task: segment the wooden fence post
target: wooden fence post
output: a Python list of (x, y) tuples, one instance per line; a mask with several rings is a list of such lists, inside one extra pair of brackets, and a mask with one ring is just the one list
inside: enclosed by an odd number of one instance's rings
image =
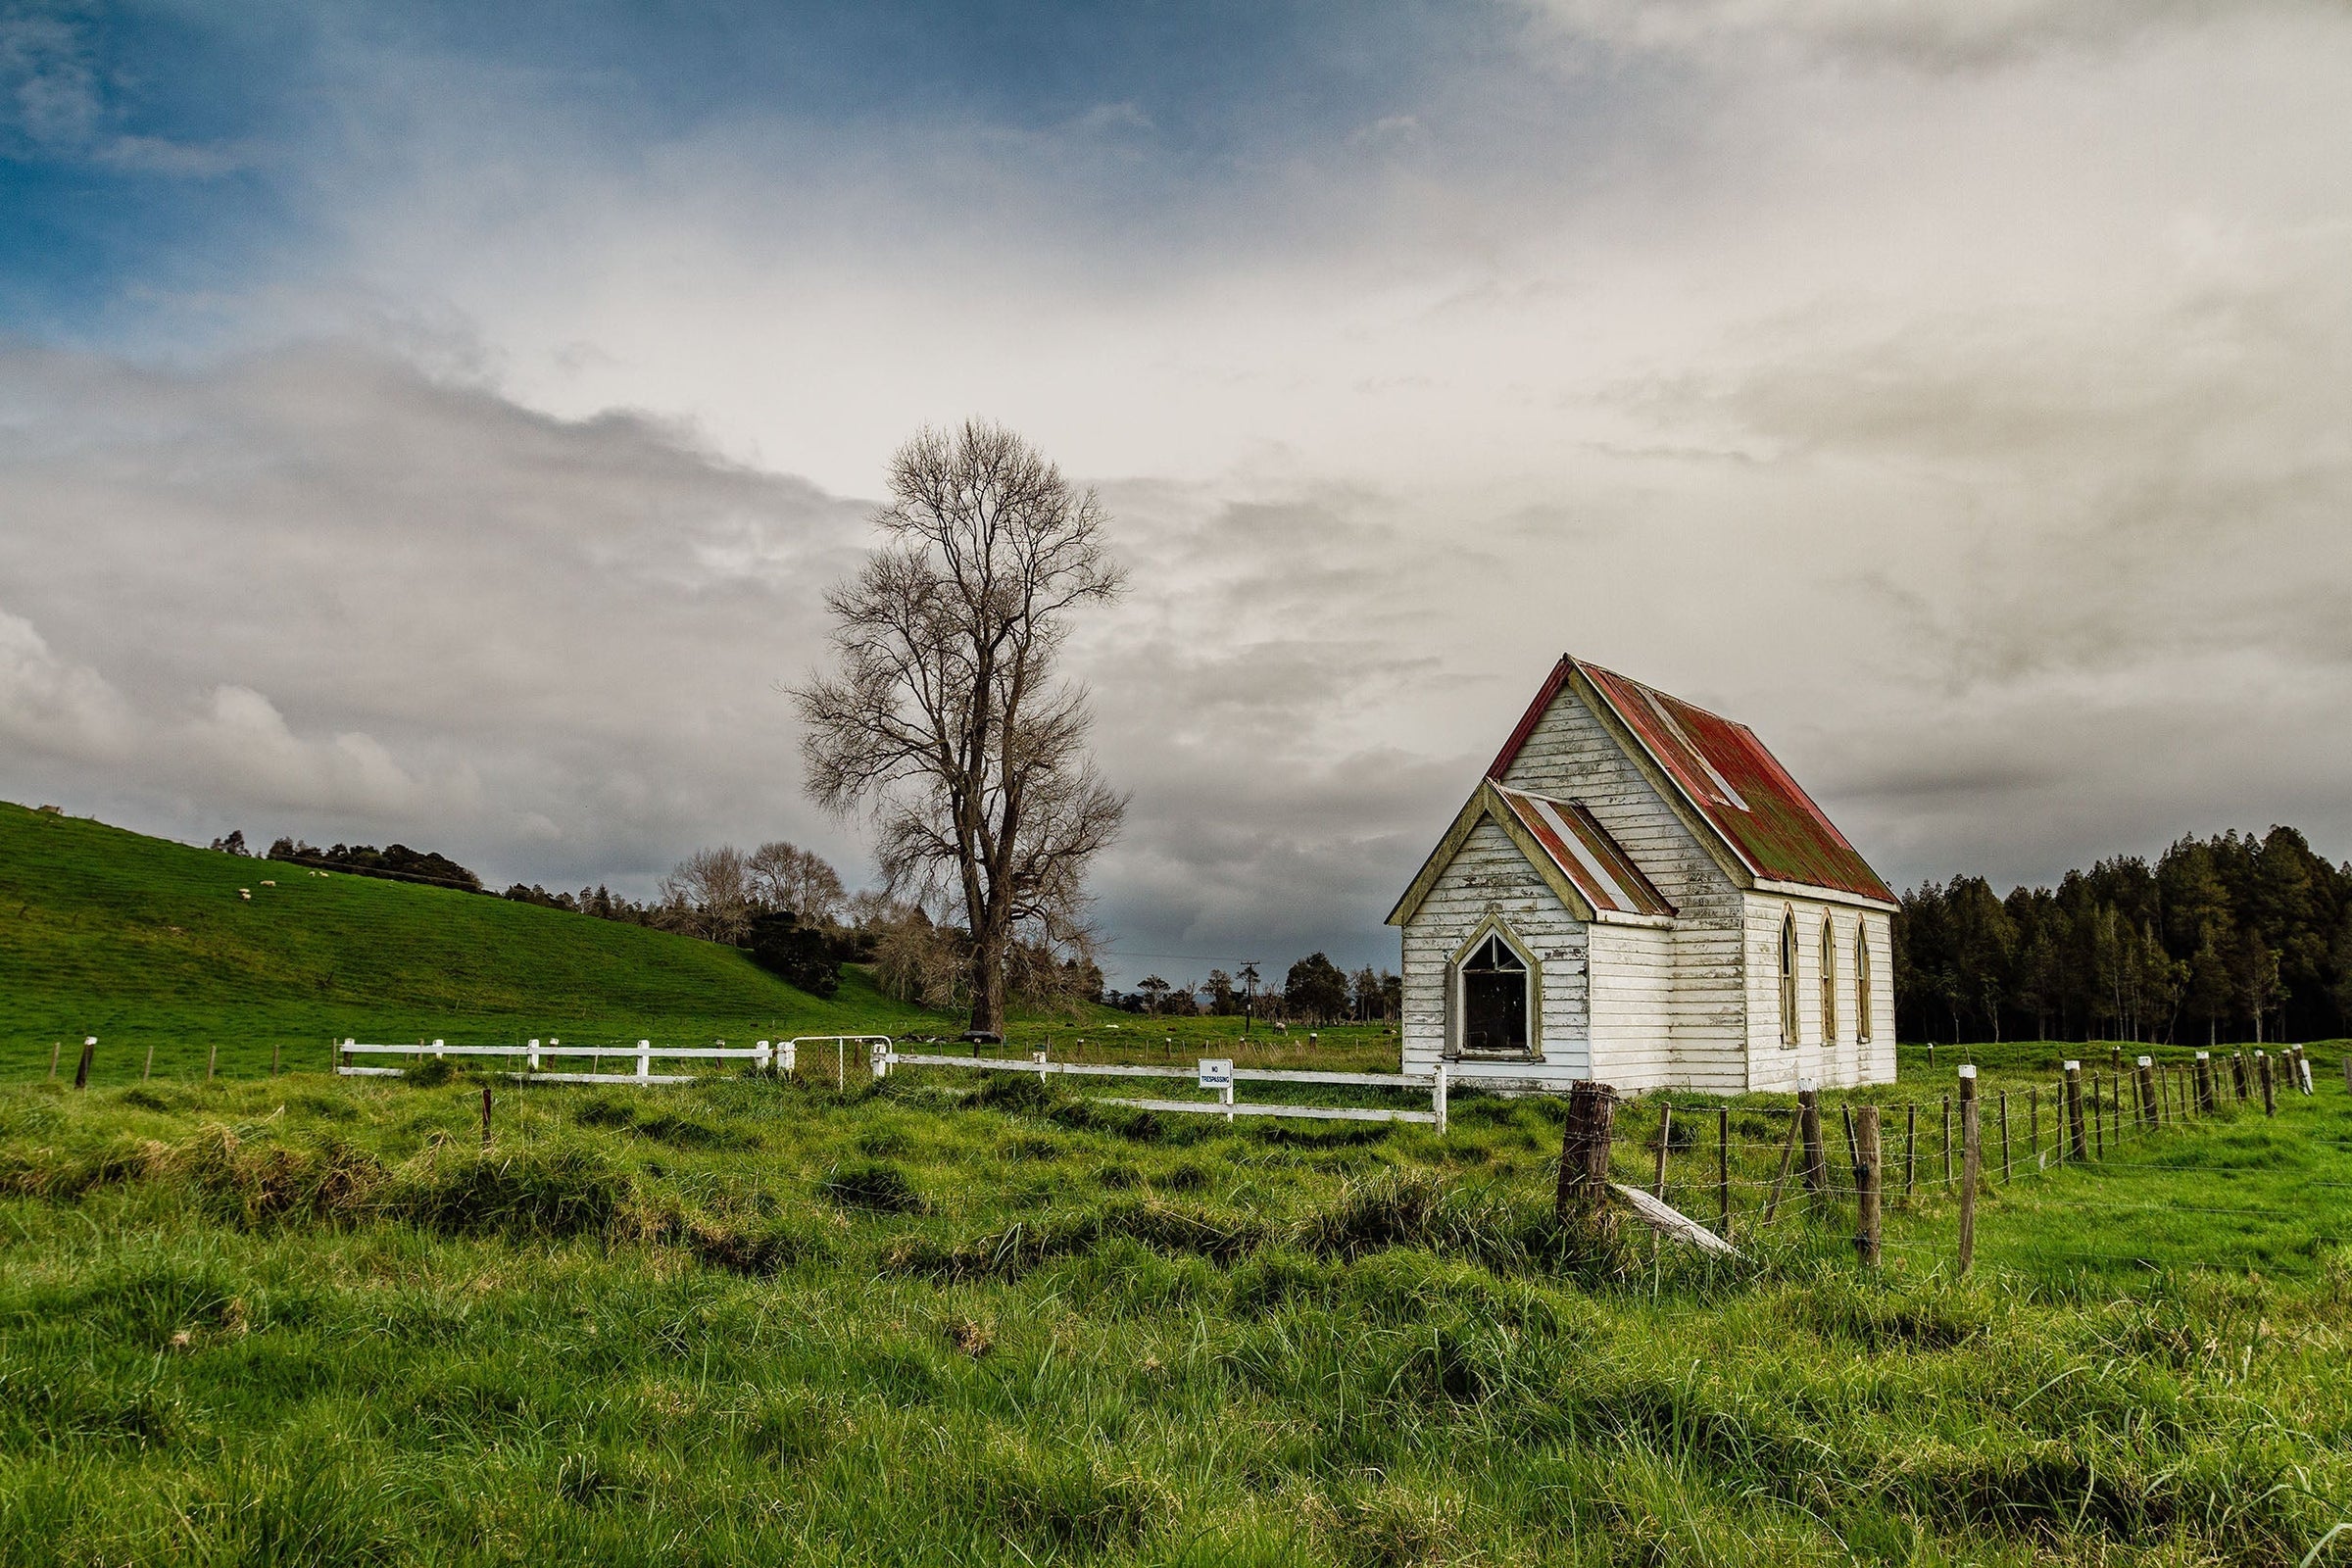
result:
[(2145, 1131), (2154, 1131), (2159, 1125), (2156, 1103), (2152, 1057), (2140, 1054), (2136, 1059), (2135, 1075), (2139, 1106), (2139, 1118)]
[(481, 1100), (481, 1139), (482, 1147), (485, 1152), (490, 1150), (492, 1143), (492, 1105), (493, 1094), (491, 1085), (486, 1082), (482, 1085)]
[(2215, 1068), (2209, 1051), (2198, 1051), (2195, 1055), (2198, 1108), (2201, 1114), (2210, 1116), (2217, 1111), (2219, 1099)]
[(1959, 1095), (1963, 1151), (1960, 1204), (1958, 1272), (1964, 1276), (1972, 1265), (1975, 1241), (1977, 1192), (1982, 1164), (1978, 1088), (1975, 1066), (1965, 1064), (1959, 1068)]
[(1607, 1200), (1608, 1159), (1616, 1098), (1610, 1086), (1588, 1079), (1572, 1084), (1563, 1135), (1561, 1160), (1555, 1203), (1555, 1220), (1564, 1227), (1574, 1227), (1596, 1239), (1607, 1235), (1612, 1214)]
[(2071, 1157), (2077, 1161), (2088, 1159), (2087, 1132), (2083, 1120), (2082, 1078), (2080, 1060), (2069, 1060), (2064, 1065), (2064, 1106), (2069, 1128), (2067, 1135)]
[(147, 1082), (151, 1077), (153, 1061), (156, 1046), (151, 1042), (146, 1051), (144, 1063), (141, 1075), (141, 1082)]
[(48, 1076), (53, 1080), (58, 1076), (60, 1054), (62, 1050), (62, 1042), (53, 1041), (52, 1055)]
[(1866, 1267), (1877, 1267), (1881, 1258), (1882, 1221), (1882, 1172), (1880, 1108), (1874, 1105), (1863, 1105), (1855, 1112), (1854, 1174), (1857, 1198), (1857, 1219), (1856, 1246), (1859, 1262)]
[(2347, 1093), (2352, 1095), (2352, 1051), (2347, 1051), (2341, 1056), (2339, 1062), (2343, 1072)]
[(1999, 1092), (1997, 1103), (1997, 1117), (2001, 1149), (2002, 1182), (2006, 1185), (2013, 1181), (2009, 1133), (2007, 1093), (2005, 1089)]
[(1826, 1161), (1822, 1137), (1817, 1089), (1800, 1086), (1798, 1118), (1802, 1137), (1802, 1163), (1801, 1180), (1809, 1200), (1817, 1205), (1825, 1199), (1827, 1184)]
[(1909, 1206), (1916, 1188), (1916, 1103), (1906, 1103), (1906, 1136), (1904, 1193), (1905, 1206)]
[(273, 1041), (270, 1076), (273, 1078), (279, 1074), (280, 1066), (280, 1043)]
[(208, 1049), (208, 1058), (206, 1076), (206, 1082), (211, 1082), (215, 1078), (217, 1070), (218, 1043), (214, 1041)]
[(2089, 1088), (2089, 1110), (2092, 1126), (2094, 1157), (2104, 1161), (2106, 1137), (2100, 1091), (2100, 1075), (2093, 1073), (2091, 1077)]
[[(1731, 1114), (1729, 1106), (1718, 1106), (1719, 1151), (1718, 1155), (1718, 1180), (1719, 1233), (1726, 1242), (1732, 1240), (1733, 1230), (1731, 1199), (1729, 1147), (1731, 1127)], [(2347, 1056), (2347, 1061), (2352, 1063), (2352, 1056)]]
[(2254, 1059), (2265, 1115), (2270, 1118), (2276, 1115), (2276, 1102), (2273, 1069), (2271, 1059), (2262, 1050), (2256, 1050)]
[(1952, 1159), (1952, 1097), (1947, 1094), (1942, 1100), (1942, 1137), (1941, 1144), (1942, 1165), (1942, 1184), (1948, 1192), (1953, 1178)]
[(2030, 1128), (2030, 1151), (2034, 1156), (2037, 1170), (2047, 1168), (2039, 1151), (2038, 1142), (2039, 1096), (2038, 1084), (2029, 1085)]
[(85, 1037), (82, 1046), (74, 1082), (74, 1088), (77, 1091), (86, 1090), (94, 1055), (96, 1037)]

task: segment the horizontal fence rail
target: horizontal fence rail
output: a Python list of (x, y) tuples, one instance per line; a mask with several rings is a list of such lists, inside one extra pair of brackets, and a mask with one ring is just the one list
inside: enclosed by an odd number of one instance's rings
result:
[[(1239, 1115), (1431, 1124), (1443, 1134), (1447, 1124), (1448, 1072), (1442, 1063), (1430, 1077), (1398, 1074), (1238, 1067), (1229, 1060), (1202, 1058), (1192, 1067), (1054, 1061), (1042, 1050), (1026, 1060), (897, 1052), (886, 1041), (873, 1046), (870, 1060), (874, 1077), (882, 1080), (893, 1067), (940, 1067), (963, 1070), (1035, 1073), (1043, 1080), (1054, 1075), (1191, 1081), (1220, 1097), (1212, 1102), (1149, 1099), (1106, 1099), (1104, 1102), (1152, 1111), (1223, 1115), (1229, 1120)], [(1235, 1085), (1246, 1082), (1388, 1089), (1427, 1093), (1432, 1098), (1430, 1110), (1305, 1105), (1275, 1102), (1237, 1102)]]
[[(763, 1039), (749, 1047), (657, 1047), (642, 1039), (634, 1046), (564, 1046), (557, 1038), (513, 1046), (453, 1046), (439, 1040), (410, 1044), (364, 1043), (347, 1038), (336, 1046), (335, 1071), (340, 1077), (403, 1076), (411, 1069), (397, 1065), (370, 1065), (351, 1058), (368, 1056), (411, 1058), (476, 1057), (522, 1059), (526, 1069), (503, 1075), (523, 1082), (655, 1086), (692, 1083), (702, 1074), (655, 1073), (656, 1061), (743, 1061), (760, 1073), (790, 1074), (796, 1070), (800, 1047), (831, 1043), (837, 1046), (837, 1069), (845, 1087), (848, 1045), (888, 1046), (887, 1037), (867, 1035), (804, 1036), (772, 1043)], [(632, 1063), (632, 1070), (621, 1072), (543, 1071), (543, 1062), (553, 1058), (588, 1058), (597, 1066), (610, 1059)]]

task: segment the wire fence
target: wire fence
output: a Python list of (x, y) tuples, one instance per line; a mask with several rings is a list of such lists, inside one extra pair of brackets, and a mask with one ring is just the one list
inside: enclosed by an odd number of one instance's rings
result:
[[(2061, 1199), (2045, 1189), (2035, 1206), (2117, 1221), (2190, 1216), (2199, 1219), (2295, 1224), (2298, 1245), (2344, 1245), (2343, 1226), (2316, 1228), (2310, 1207), (2229, 1201), (2230, 1171), (2119, 1160), (2207, 1122), (2277, 1113), (2283, 1099), (2315, 1097), (2335, 1080), (2318, 1075), (2302, 1047), (2271, 1050), (2201, 1052), (2180, 1062), (2139, 1055), (2121, 1069), (2068, 1062), (2056, 1077), (1983, 1089), (1967, 1065), (1949, 1095), (1894, 1101), (1869, 1091), (1834, 1103), (1805, 1089), (1789, 1105), (1728, 1104), (1662, 1094), (1615, 1102), (1608, 1110), (1606, 1175), (1610, 1185), (1637, 1187), (1732, 1241), (1853, 1221), (1855, 1247), (1872, 1262), (1882, 1250), (1970, 1264), (1977, 1200), (2069, 1170), (2179, 1180), (2186, 1170), (2215, 1183), (2209, 1199)], [(2034, 1255), (2049, 1262), (2149, 1263), (2134, 1253), (2041, 1246)], [(1938, 1221), (1952, 1208), (1959, 1211), (1960, 1237), (1921, 1234), (1921, 1222)], [(1579, 1135), (1572, 1102), (1562, 1159), (1571, 1163)], [(2297, 1189), (2352, 1190), (2352, 1181), (2297, 1180)], [(1881, 1227), (1890, 1212), (1907, 1233), (1889, 1239)]]

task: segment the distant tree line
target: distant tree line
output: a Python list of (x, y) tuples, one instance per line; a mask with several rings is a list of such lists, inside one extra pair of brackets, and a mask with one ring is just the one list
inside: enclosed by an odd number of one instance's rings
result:
[[(437, 853), (416, 851), (396, 842), (380, 850), (367, 845), (349, 846), (339, 843), (323, 850), (290, 837), (280, 837), (272, 843), (267, 858), (275, 860), (368, 876), (447, 886), (472, 892), (484, 891), (479, 878), (471, 870)], [(237, 847), (228, 853), (243, 853), (241, 832), (230, 835)], [(226, 848), (225, 840), (215, 847)]]
[(1258, 1018), (1324, 1024), (1351, 1021), (1380, 1021), (1397, 1018), (1401, 1011), (1401, 979), (1395, 973), (1364, 966), (1349, 974), (1319, 950), (1290, 965), (1281, 988), (1256, 989), (1254, 970), (1246, 970), (1241, 982), (1223, 968), (1209, 970), (1206, 979), (1174, 985), (1155, 974), (1145, 976), (1131, 993), (1104, 992), (1102, 1002), (1132, 1012), (1168, 1016), (1238, 1016), (1248, 1012)]
[(2352, 865), (2329, 864), (2294, 828), (2274, 826), (2268, 833), (2180, 838), (2155, 861), (2120, 856), (2066, 874), (2055, 888), (2015, 888), (2003, 899), (1981, 876), (1927, 883), (1902, 895), (1893, 925), (1897, 1027), (1908, 1040), (2102, 1039), (2197, 1044), (2230, 1040), (2311, 1040), (2352, 1034)]

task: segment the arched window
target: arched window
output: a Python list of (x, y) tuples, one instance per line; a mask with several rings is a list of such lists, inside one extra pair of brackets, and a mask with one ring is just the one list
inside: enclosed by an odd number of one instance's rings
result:
[(1530, 967), (1526, 959), (1498, 933), (1491, 932), (1462, 960), (1458, 969), (1461, 1004), (1460, 1049), (1468, 1054), (1527, 1053), (1530, 1043)]
[(1798, 1022), (1796, 977), (1798, 950), (1798, 939), (1792, 910), (1785, 915), (1781, 935), (1779, 963), (1781, 1025), (1782, 1040), (1785, 1047), (1794, 1047), (1798, 1042)]
[(1856, 1005), (1856, 1038), (1859, 1043), (1870, 1043), (1873, 1033), (1871, 956), (1866, 921), (1858, 921), (1854, 947)]
[(1835, 934), (1832, 921), (1826, 915), (1822, 923), (1820, 945), (1821, 1037), (1825, 1045), (1836, 1044), (1838, 1037), (1838, 1024)]

